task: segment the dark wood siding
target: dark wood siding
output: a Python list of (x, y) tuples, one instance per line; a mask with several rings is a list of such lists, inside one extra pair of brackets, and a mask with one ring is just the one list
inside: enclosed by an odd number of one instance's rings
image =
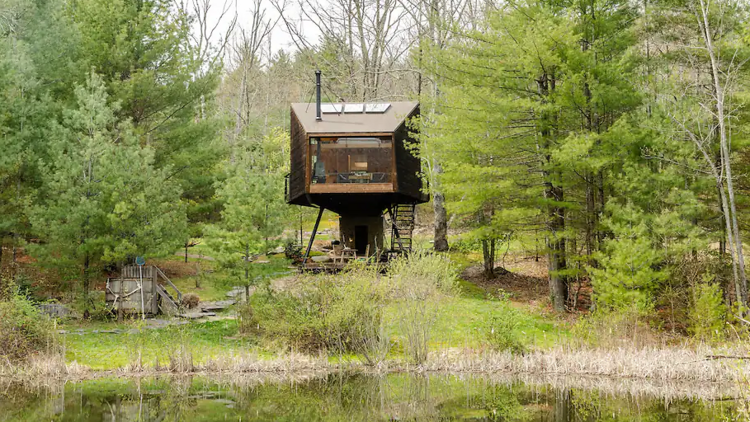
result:
[(293, 110), (292, 109), (290, 121), (290, 137), (291, 141), (290, 150), (290, 158), (289, 195), (289, 203), (304, 205), (308, 203), (305, 197), (305, 190), (307, 151), (307, 135), (304, 130)]
[(418, 107), (395, 132), (395, 142), (396, 164), (398, 192), (418, 202), (423, 202), (425, 197), (422, 191), (421, 166), (421, 161), (419, 157), (415, 155), (416, 151), (412, 152), (414, 147), (418, 145), (416, 140), (409, 134), (408, 119), (420, 114)]

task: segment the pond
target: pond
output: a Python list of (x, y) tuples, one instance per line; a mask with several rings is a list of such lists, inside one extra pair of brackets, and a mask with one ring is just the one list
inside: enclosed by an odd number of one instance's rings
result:
[(242, 376), (228, 378), (200, 377), (107, 378), (76, 382), (54, 382), (34, 386), (0, 380), (0, 421), (212, 421), (216, 420), (239, 421), (372, 421), (463, 420), (486, 421), (730, 421), (743, 419), (735, 393), (712, 385), (651, 385), (642, 381), (614, 380), (521, 379), (502, 376), (482, 376), (442, 374), (416, 375), (412, 374), (350, 375), (337, 373), (320, 375)]

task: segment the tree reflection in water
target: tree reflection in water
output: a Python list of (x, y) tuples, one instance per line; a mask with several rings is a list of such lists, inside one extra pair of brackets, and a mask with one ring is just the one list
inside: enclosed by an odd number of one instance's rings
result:
[(596, 390), (578, 386), (531, 383), (470, 375), (422, 374), (355, 375), (336, 373), (323, 376), (302, 376), (282, 378), (267, 376), (252, 376), (223, 379), (184, 376), (136, 379), (101, 379), (81, 382), (34, 385), (7, 382), (0, 386), (0, 421), (54, 420), (73, 421), (176, 421), (240, 420), (245, 421), (278, 420), (331, 421), (414, 420), (552, 421), (556, 422), (614, 420), (693, 420), (698, 421), (735, 420), (738, 415), (736, 403), (722, 396), (712, 399), (682, 398)]

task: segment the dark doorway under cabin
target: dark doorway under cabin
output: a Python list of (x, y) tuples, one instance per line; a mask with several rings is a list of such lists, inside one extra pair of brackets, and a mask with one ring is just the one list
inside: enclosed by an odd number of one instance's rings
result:
[(354, 229), (354, 241), (355, 247), (358, 255), (364, 255), (367, 251), (366, 252), (369, 237), (368, 232), (368, 226), (362, 225), (356, 225)]

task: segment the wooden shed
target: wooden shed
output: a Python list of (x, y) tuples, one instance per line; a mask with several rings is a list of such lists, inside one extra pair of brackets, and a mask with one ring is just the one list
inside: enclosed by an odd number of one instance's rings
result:
[[(182, 296), (180, 291), (157, 266), (149, 266), (125, 265), (122, 270), (119, 278), (108, 278), (106, 285), (105, 299), (108, 307), (119, 315), (123, 314), (140, 314), (145, 315), (168, 314), (174, 314), (178, 312)], [(175, 297), (166, 290), (168, 286), (173, 290)]]
[[(378, 223), (382, 227), (384, 212), (390, 216), (392, 235), (391, 250), (397, 243), (402, 250), (407, 239), (410, 247), (413, 224), (414, 205), (428, 201), (429, 197), (423, 190), (420, 159), (414, 154), (418, 143), (413, 137), (414, 129), (409, 127), (410, 120), (420, 115), (418, 102), (336, 103), (320, 103), (320, 87), (318, 79), (318, 100), (314, 103), (291, 103), (291, 149), (290, 172), (287, 182), (287, 200), (289, 204), (316, 207), (333, 211), (341, 216), (340, 225), (342, 242), (356, 243), (356, 250), (363, 255), (367, 245), (370, 252), (384, 248), (382, 228), (377, 234)], [(396, 221), (404, 223), (399, 228)]]

